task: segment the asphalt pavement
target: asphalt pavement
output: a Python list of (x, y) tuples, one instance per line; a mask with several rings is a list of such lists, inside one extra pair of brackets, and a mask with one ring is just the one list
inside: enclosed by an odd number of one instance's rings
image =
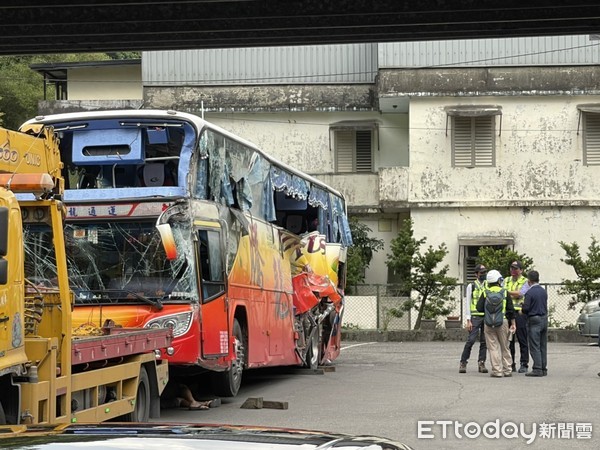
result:
[[(498, 379), (477, 372), (476, 358), (471, 360), (466, 374), (458, 374), (459, 357), (463, 347), (462, 342), (346, 342), (340, 357), (334, 364), (335, 371), (318, 374), (288, 369), (263, 369), (246, 372), (241, 392), (234, 399), (222, 399), (222, 406), (203, 411), (190, 411), (178, 409), (163, 410), (160, 421), (218, 423), (275, 426), (383, 436), (403, 442), (415, 448), (462, 448), (466, 445), (487, 449), (538, 448), (542, 449), (575, 448), (599, 448), (600, 420), (596, 414), (599, 402), (597, 392), (600, 387), (600, 351), (597, 345), (582, 343), (550, 343), (548, 349), (548, 377), (537, 378), (516, 374), (512, 377)], [(241, 404), (249, 397), (261, 397), (265, 400), (287, 402), (288, 409), (240, 409)]]

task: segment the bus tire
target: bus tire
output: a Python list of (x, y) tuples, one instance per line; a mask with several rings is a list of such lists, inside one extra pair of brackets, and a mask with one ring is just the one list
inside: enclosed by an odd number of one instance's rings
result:
[(317, 368), (320, 362), (321, 356), (320, 327), (317, 327), (313, 332), (310, 339), (306, 355), (306, 360), (305, 367), (313, 370)]
[(125, 422), (148, 422), (150, 413), (150, 403), (151, 397), (149, 377), (145, 368), (141, 366), (140, 371), (135, 402), (134, 409), (133, 411), (122, 416), (121, 419)]
[(233, 330), (233, 334), (235, 339), (236, 359), (232, 361), (230, 369), (223, 372), (214, 372), (212, 375), (212, 384), (214, 393), (221, 397), (235, 397), (240, 389), (244, 367), (246, 363), (246, 342), (242, 328), (237, 319), (234, 319)]

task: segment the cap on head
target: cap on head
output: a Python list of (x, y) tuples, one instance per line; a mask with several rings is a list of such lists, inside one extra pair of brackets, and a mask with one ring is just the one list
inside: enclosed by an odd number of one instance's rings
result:
[(475, 267), (475, 273), (479, 273), (486, 272), (487, 270), (485, 266), (481, 264), (477, 264)]
[(520, 262), (518, 261), (513, 261), (510, 266), (511, 270), (513, 268), (519, 269), (522, 269), (522, 266)]
[(495, 270), (492, 270), (487, 273), (486, 280), (489, 283), (497, 283), (502, 277), (502, 276), (499, 271)]

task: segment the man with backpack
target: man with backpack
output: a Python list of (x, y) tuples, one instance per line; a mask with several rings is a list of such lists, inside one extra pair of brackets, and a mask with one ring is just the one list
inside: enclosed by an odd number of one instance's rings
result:
[(487, 269), (482, 264), (478, 264), (475, 268), (476, 279), (466, 287), (466, 302), (465, 313), (467, 324), (467, 329), (469, 332), (461, 357), (459, 367), (459, 373), (466, 373), (467, 364), (470, 356), (472, 348), (479, 334), (478, 372), (483, 373), (489, 373), (485, 365), (487, 348), (485, 339), (483, 313), (477, 311), (477, 303), (486, 286), (486, 277)]
[(512, 359), (508, 345), (508, 340), (509, 330), (514, 333), (516, 328), (514, 318), (515, 312), (512, 299), (505, 289), (502, 285), (502, 275), (496, 270), (492, 270), (487, 273), (486, 279), (487, 285), (479, 299), (477, 305), (477, 310), (484, 313), (485, 335), (487, 346), (489, 350), (492, 369), (491, 376), (499, 378), (512, 376)]

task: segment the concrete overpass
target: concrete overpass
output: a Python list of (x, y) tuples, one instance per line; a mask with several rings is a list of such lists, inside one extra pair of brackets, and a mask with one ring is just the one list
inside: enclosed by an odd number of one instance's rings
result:
[(382, 0), (179, 0), (131, 0), (127, 1), (107, 0), (74, 1), (56, 0), (37, 1), (7, 0), (0, 5), (2, 28), (0, 35), (0, 55), (47, 53), (210, 48), (369, 42), (403, 41), (544, 35), (589, 34), (599, 33), (600, 3), (592, 1), (541, 0), (530, 6), (521, 0), (422, 0), (418, 1)]

